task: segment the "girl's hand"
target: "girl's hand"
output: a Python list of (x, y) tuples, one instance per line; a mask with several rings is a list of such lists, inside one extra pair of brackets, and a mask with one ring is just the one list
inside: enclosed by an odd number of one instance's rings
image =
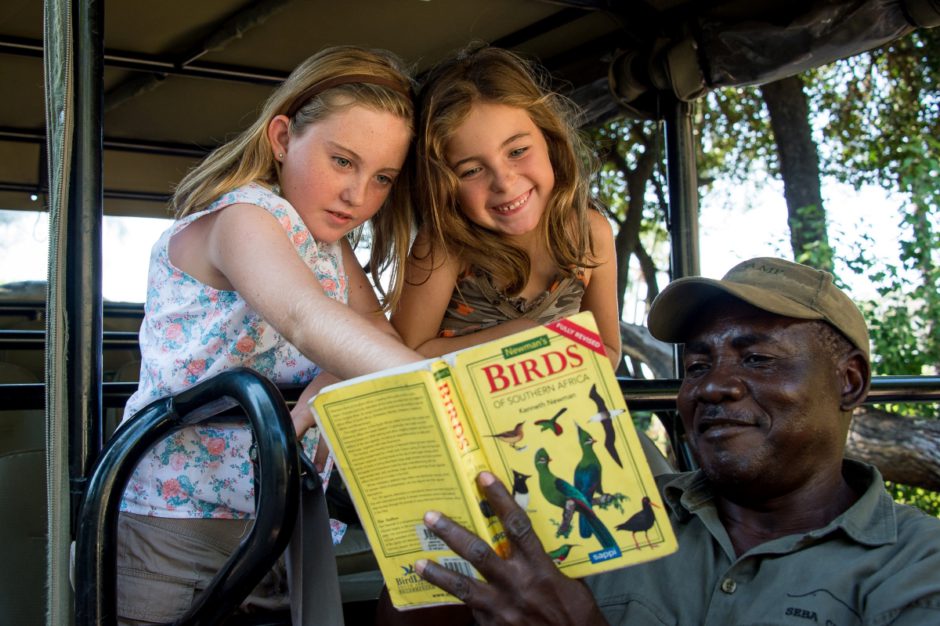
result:
[(296, 437), (300, 439), (308, 429), (316, 425), (316, 420), (309, 406), (309, 401), (326, 386), (339, 381), (340, 379), (325, 371), (321, 371), (320, 374), (313, 379), (302, 392), (291, 412), (291, 418), (294, 425)]
[(431, 512), (425, 515), (425, 524), (457, 553), (469, 561), (488, 582), (478, 581), (428, 561), (417, 561), (415, 570), (423, 578), (459, 598), (471, 609), (479, 625), (601, 625), (606, 623), (589, 590), (584, 584), (561, 573), (547, 554), (532, 528), (530, 520), (499, 481), (491, 473), (482, 472), (477, 480), (486, 498), (500, 518), (510, 542), (510, 556), (503, 560), (481, 539), (439, 513)]
[[(309, 429), (317, 425), (315, 417), (309, 406), (309, 401), (326, 386), (340, 380), (327, 372), (321, 372), (302, 392), (291, 412), (291, 419), (294, 425), (295, 434), (299, 441)], [(318, 471), (323, 471), (329, 452), (326, 442), (321, 438), (317, 446), (313, 462)]]

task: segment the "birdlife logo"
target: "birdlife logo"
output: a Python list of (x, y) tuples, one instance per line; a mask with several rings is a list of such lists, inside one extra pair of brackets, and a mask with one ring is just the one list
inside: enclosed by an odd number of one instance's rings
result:
[(619, 558), (622, 554), (618, 547), (614, 546), (609, 548), (603, 549), (595, 552), (589, 553), (589, 558), (592, 563), (597, 563), (607, 561), (612, 559)]

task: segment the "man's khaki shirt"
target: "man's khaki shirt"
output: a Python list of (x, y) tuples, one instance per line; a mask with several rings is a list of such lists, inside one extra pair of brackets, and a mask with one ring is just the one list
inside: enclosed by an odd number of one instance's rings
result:
[(940, 624), (940, 521), (913, 508), (896, 504), (885, 491), (880, 473), (870, 465), (845, 460), (843, 471), (847, 481), (863, 494), (853, 506), (822, 529), (769, 541), (736, 558), (728, 535), (719, 520), (707, 480), (700, 471), (659, 478), (680, 546), (676, 554), (645, 564), (585, 579), (611, 625), (634, 626), (667, 624), (723, 626), (736, 625), (915, 625)]

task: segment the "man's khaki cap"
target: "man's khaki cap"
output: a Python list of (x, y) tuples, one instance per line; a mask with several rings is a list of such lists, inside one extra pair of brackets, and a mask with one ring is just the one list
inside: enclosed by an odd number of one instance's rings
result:
[(869, 337), (866, 323), (860, 311), (848, 296), (834, 284), (830, 273), (778, 258), (763, 257), (744, 261), (729, 270), (721, 280), (698, 277), (681, 278), (669, 284), (654, 300), (648, 316), (648, 328), (653, 336), (663, 341), (681, 343), (688, 339), (692, 323), (698, 321), (711, 301), (722, 293), (729, 294), (765, 311), (786, 317), (810, 320), (824, 320), (841, 332), (852, 344), (870, 358)]

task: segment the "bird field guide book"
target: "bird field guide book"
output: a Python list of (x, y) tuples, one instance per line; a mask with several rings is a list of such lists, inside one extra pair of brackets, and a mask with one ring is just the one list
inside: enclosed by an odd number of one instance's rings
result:
[(437, 358), (329, 385), (310, 402), (361, 520), (395, 606), (400, 609), (459, 602), (456, 598), (419, 578), (413, 564), (422, 557), (478, 579), (480, 575), (422, 524), (427, 510), (437, 510), (481, 536), (502, 556), (509, 548), (503, 529), (476, 485), (475, 477), (486, 468), (510, 488), (517, 503), (527, 512), (548, 554), (567, 576), (581, 577), (665, 556), (677, 550), (675, 538), (592, 314), (583, 312), (562, 320)]

